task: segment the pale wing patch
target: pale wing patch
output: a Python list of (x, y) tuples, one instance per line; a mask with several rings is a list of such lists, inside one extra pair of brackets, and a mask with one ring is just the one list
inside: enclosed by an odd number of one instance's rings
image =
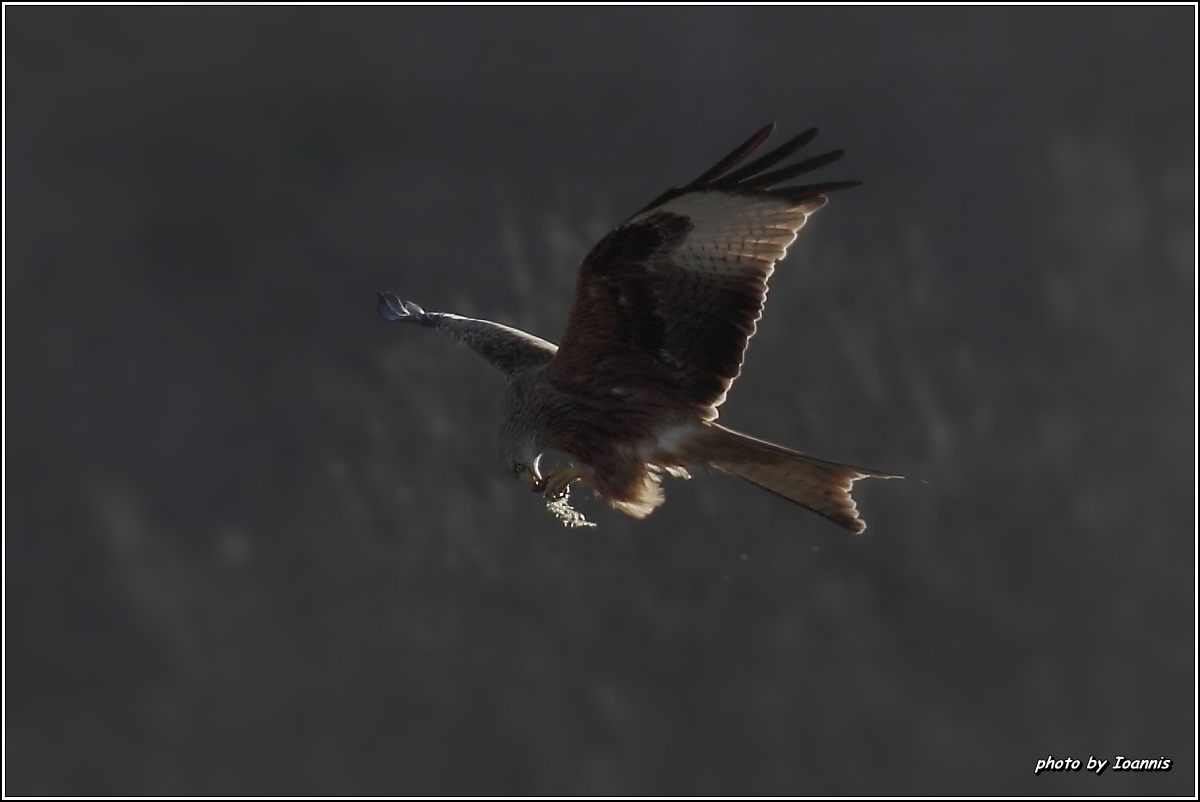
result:
[(725, 277), (744, 276), (768, 277), (773, 269), (773, 264), (783, 258), (809, 214), (824, 204), (824, 198), (813, 199), (797, 204), (778, 198), (709, 191), (689, 193), (673, 199), (654, 210), (688, 218), (691, 228), (684, 240), (671, 249), (671, 262), (686, 270)]

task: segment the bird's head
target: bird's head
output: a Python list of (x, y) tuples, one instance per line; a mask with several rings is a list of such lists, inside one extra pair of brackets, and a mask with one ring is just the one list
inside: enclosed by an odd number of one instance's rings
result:
[(540, 407), (535, 387), (535, 370), (516, 375), (510, 382), (502, 399), (499, 424), (497, 432), (497, 449), (501, 462), (507, 471), (532, 491), (541, 492), (545, 486), (545, 480), (539, 470), (539, 461), (545, 448), (544, 437), (545, 421), (539, 413)]
[(514, 477), (520, 481), (532, 492), (542, 492), (545, 488), (546, 482), (545, 478), (541, 476), (538, 465), (540, 455), (527, 462), (520, 461), (510, 464), (509, 468)]

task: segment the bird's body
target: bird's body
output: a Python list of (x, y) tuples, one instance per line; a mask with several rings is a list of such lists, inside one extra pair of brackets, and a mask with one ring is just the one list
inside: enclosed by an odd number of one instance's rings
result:
[[(854, 481), (869, 477), (889, 478), (887, 474), (827, 462), (725, 429), (716, 423), (718, 409), (741, 368), (744, 352), (764, 306), (768, 278), (808, 216), (826, 203), (825, 193), (858, 184), (839, 182), (780, 188), (773, 186), (840, 158), (840, 150), (767, 173), (816, 135), (813, 128), (753, 162), (735, 170), (774, 130), (769, 125), (690, 185), (667, 192), (599, 242), (581, 264), (572, 310), (561, 347), (498, 324), (425, 311), (390, 294), (380, 294), (379, 311), (388, 319), (410, 321), (442, 330), (479, 352), (508, 375), (497, 440), (503, 463), (527, 486), (551, 496), (562, 493), (572, 481), (582, 481), (617, 510), (641, 519), (662, 503), (661, 475), (687, 476), (688, 469), (709, 467), (733, 474), (805, 506), (854, 531), (865, 529), (849, 492)], [(561, 451), (575, 462), (542, 478), (537, 463), (545, 450)]]

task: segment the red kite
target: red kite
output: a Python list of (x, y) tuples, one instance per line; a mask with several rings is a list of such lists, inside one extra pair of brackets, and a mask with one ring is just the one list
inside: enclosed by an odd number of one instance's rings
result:
[[(814, 127), (744, 166), (738, 166), (773, 133), (774, 124), (764, 127), (715, 166), (684, 187), (668, 190), (601, 240), (580, 265), (573, 305), (561, 346), (497, 323), (426, 311), (389, 293), (379, 293), (378, 311), (384, 318), (438, 329), (470, 347), (508, 375), (509, 382), (501, 406), (498, 446), (503, 466), (530, 489), (552, 499), (563, 497), (571, 482), (584, 482), (614, 509), (641, 519), (663, 503), (662, 474), (687, 478), (689, 468), (710, 467), (737, 476), (803, 506), (857, 533), (866, 530), (850, 494), (855, 481), (866, 478), (895, 478), (888, 474), (825, 461), (717, 425), (718, 409), (741, 370), (745, 350), (763, 310), (769, 277), (809, 216), (828, 202), (825, 194), (858, 185), (858, 181), (839, 181), (784, 187), (776, 186), (840, 159), (841, 149), (776, 168), (816, 136)], [(576, 464), (541, 475), (538, 464), (544, 450), (566, 453)]]

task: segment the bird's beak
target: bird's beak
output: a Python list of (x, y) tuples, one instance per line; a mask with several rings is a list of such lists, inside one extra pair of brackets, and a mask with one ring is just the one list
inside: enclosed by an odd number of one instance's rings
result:
[(527, 470), (522, 479), (523, 483), (530, 491), (540, 493), (544, 490), (547, 481), (534, 470)]

